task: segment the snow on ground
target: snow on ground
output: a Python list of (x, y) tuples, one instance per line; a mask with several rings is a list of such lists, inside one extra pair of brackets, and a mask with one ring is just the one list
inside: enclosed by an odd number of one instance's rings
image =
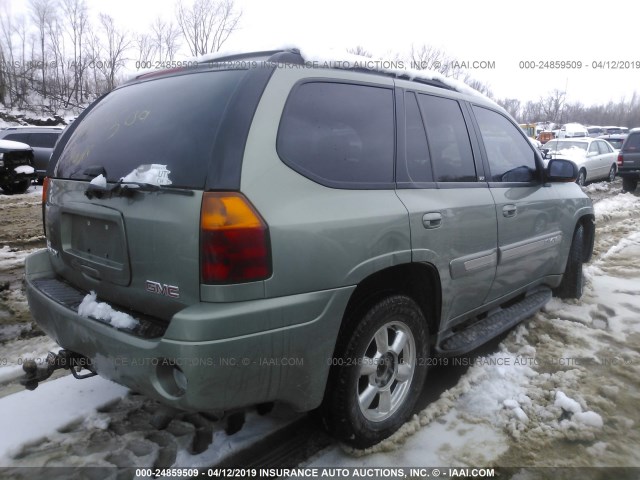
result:
[[(310, 459), (309, 466), (395, 467), (408, 466), (518, 466), (640, 466), (640, 430), (638, 426), (637, 406), (640, 402), (640, 266), (640, 197), (617, 193), (595, 204), (598, 229), (594, 259), (585, 269), (586, 283), (584, 297), (579, 301), (564, 301), (554, 298), (540, 313), (511, 332), (494, 354), (472, 359), (473, 365), (452, 388), (418, 414), (389, 439), (365, 451), (335, 446)], [(610, 191), (604, 188), (591, 186), (592, 191)]]
[[(70, 375), (52, 382), (46, 382), (39, 386), (38, 396), (27, 390), (2, 398), (0, 412), (0, 423), (3, 427), (3, 433), (0, 437), (0, 465), (6, 465), (10, 463), (20, 465), (19, 453), (25, 446), (55, 442), (60, 432), (70, 425), (81, 422), (93, 429), (106, 429), (105, 424), (98, 421), (101, 417), (94, 412), (100, 408), (126, 395), (129, 390), (99, 377), (95, 377), (79, 382)], [(73, 395), (69, 395), (69, 390), (73, 390)]]
[[(640, 466), (640, 432), (637, 406), (640, 402), (640, 262), (640, 198), (612, 188), (590, 187), (605, 198), (596, 203), (597, 235), (593, 261), (585, 268), (585, 294), (580, 301), (551, 300), (542, 311), (512, 331), (492, 354), (447, 360), (473, 364), (452, 388), (447, 390), (387, 440), (365, 451), (333, 445), (308, 461), (310, 466), (491, 466)], [(208, 466), (293, 418), (283, 413), (265, 417), (249, 415), (245, 429), (229, 437), (217, 426), (212, 446), (198, 456), (190, 453), (190, 444), (197, 432), (197, 423), (184, 416), (176, 416), (166, 429), (159, 430), (152, 425), (158, 403), (98, 378), (80, 381), (66, 377), (46, 382), (35, 392), (20, 392), (0, 398), (0, 421), (4, 432), (21, 430), (27, 418), (32, 425), (0, 444), (0, 466), (36, 465), (65, 465)], [(9, 357), (32, 352), (41, 355), (51, 346), (32, 339), (11, 351)], [(49, 411), (66, 415), (63, 421), (48, 424)], [(15, 363), (0, 371), (0, 383), (15, 371)]]

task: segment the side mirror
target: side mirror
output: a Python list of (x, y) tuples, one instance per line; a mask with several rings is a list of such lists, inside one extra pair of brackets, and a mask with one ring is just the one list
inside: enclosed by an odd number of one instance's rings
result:
[(563, 159), (553, 159), (548, 162), (545, 172), (547, 181), (554, 182), (574, 182), (578, 176), (578, 167), (574, 162)]

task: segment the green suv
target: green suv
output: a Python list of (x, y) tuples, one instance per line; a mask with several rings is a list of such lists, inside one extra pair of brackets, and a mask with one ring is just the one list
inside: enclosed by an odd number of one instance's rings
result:
[[(329, 432), (358, 448), (375, 444), (395, 431), (411, 414), (425, 381), (430, 355), (462, 355), (532, 315), (553, 295), (578, 298), (582, 292), (582, 264), (590, 258), (595, 230), (592, 203), (575, 183), (577, 168), (567, 160), (551, 160), (547, 167), (514, 121), (502, 109), (484, 97), (460, 92), (446, 80), (411, 78), (401, 72), (365, 71), (343, 63), (326, 65), (293, 49), (220, 58), (182, 69), (143, 74), (96, 101), (61, 136), (50, 162), (43, 205), (48, 248), (27, 258), (26, 271), (29, 305), (38, 324), (65, 350), (48, 367), (79, 365), (179, 409), (220, 413), (267, 402), (284, 402), (299, 411), (318, 410)], [(32, 380), (45, 378), (31, 370)]]

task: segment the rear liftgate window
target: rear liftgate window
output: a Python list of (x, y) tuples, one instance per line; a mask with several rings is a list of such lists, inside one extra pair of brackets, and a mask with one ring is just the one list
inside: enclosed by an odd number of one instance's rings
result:
[(296, 171), (321, 184), (339, 188), (388, 188), (393, 186), (394, 135), (393, 93), (391, 89), (363, 85), (323, 82), (310, 82), (298, 86), (288, 99), (278, 133), (277, 150), (284, 162)]
[[(108, 95), (90, 111), (73, 133), (59, 159), (56, 172), (56, 177), (76, 179), (90, 179), (83, 173), (90, 168), (94, 172), (102, 166), (106, 172), (108, 181), (115, 182), (137, 170), (138, 174), (130, 175), (129, 178), (144, 178), (144, 182), (184, 188), (203, 189), (207, 171), (218, 129), (227, 104), (245, 72), (244, 70), (193, 73), (151, 80), (117, 89)], [(150, 173), (155, 173), (158, 178), (152, 179)]]

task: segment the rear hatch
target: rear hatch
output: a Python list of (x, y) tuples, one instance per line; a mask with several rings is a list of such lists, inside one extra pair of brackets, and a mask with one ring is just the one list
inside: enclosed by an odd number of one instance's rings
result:
[(115, 90), (93, 105), (62, 137), (53, 155), (45, 214), (45, 225), (50, 256), (58, 278), (84, 292), (95, 291), (99, 298), (123, 310), (167, 320), (177, 311), (200, 300), (200, 267), (199, 262), (200, 206), (211, 164), (215, 162), (216, 140), (227, 109), (246, 74), (244, 70), (192, 70), (178, 73), (153, 75)]
[(640, 131), (630, 132), (624, 143), (619, 153), (619, 158), (622, 157), (622, 163), (618, 165), (620, 171), (629, 170), (636, 171), (640, 170)]

